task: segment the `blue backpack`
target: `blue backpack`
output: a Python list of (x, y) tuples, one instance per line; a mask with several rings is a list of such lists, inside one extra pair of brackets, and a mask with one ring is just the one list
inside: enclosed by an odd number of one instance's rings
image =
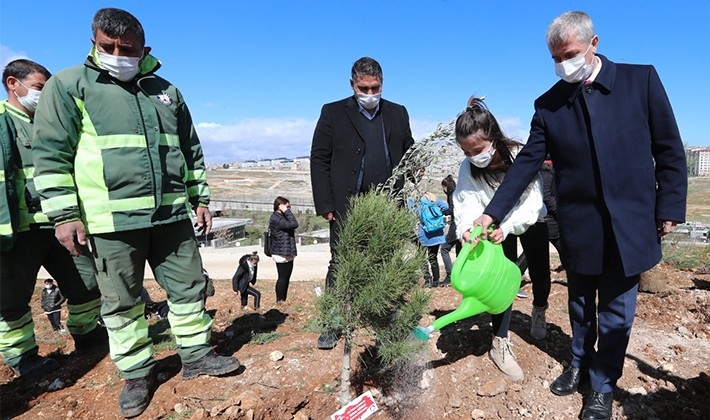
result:
[(419, 216), (422, 228), (425, 232), (430, 233), (444, 228), (445, 226), (444, 216), (439, 206), (434, 202), (427, 199), (421, 201), (421, 205), (419, 211)]

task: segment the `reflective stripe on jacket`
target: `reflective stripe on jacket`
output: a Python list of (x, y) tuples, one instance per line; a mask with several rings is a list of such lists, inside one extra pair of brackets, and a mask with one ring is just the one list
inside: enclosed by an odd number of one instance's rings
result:
[(3, 251), (9, 251), (12, 247), (14, 243), (14, 230), (13, 225), (17, 225), (17, 214), (16, 207), (17, 197), (14, 183), (15, 159), (13, 151), (14, 125), (4, 110), (4, 108), (0, 108), (0, 249)]
[(54, 228), (47, 216), (41, 211), (40, 198), (36, 191), (33, 178), (34, 172), (34, 165), (32, 155), (33, 122), (30, 116), (6, 101), (1, 101), (0, 107), (12, 121), (15, 128), (14, 145), (16, 153), (15, 190), (17, 194), (19, 217), (16, 232), (22, 232), (30, 229), (45, 228)]
[(193, 207), (209, 205), (209, 192), (205, 175), (204, 157), (188, 108), (176, 87), (153, 73), (160, 67), (159, 61), (149, 54), (142, 60), (140, 73), (134, 80), (124, 83), (110, 77), (106, 71), (98, 67), (99, 58), (93, 47), (84, 65), (65, 70), (52, 77), (45, 86), (35, 117), (35, 135), (33, 147), (35, 155), (35, 185), (42, 199), (42, 209), (54, 223), (82, 219), (88, 233), (103, 233), (145, 228), (155, 225), (171, 223), (191, 217), (188, 203)]

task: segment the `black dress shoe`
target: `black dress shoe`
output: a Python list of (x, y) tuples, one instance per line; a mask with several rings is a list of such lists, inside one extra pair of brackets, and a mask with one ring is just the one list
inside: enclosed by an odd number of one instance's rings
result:
[(559, 396), (565, 396), (570, 395), (576, 392), (581, 382), (586, 382), (589, 378), (587, 369), (580, 368), (572, 366), (569, 366), (561, 375), (556, 378), (550, 386), (551, 392)]
[(592, 391), (582, 411), (582, 420), (610, 420), (612, 415), (613, 392), (603, 393)]

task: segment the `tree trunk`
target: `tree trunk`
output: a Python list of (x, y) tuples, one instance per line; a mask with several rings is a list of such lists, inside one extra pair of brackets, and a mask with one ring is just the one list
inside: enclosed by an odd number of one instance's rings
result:
[(346, 406), (351, 400), (350, 388), (351, 360), (351, 346), (352, 334), (348, 330), (344, 335), (344, 346), (343, 363), (341, 372), (340, 399), (341, 407)]

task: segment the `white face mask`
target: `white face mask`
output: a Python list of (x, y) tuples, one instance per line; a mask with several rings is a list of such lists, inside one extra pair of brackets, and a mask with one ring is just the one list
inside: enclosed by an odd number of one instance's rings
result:
[(28, 89), (27, 94), (23, 96), (19, 96), (15, 91), (15, 95), (17, 98), (19, 103), (30, 113), (34, 113), (37, 107), (40, 97), (41, 91), (35, 89), (29, 88), (22, 83), (18, 80), (19, 84)]
[(98, 53), (101, 67), (109, 72), (109, 75), (120, 81), (126, 82), (132, 80), (140, 71), (140, 65), (139, 63), (142, 57), (135, 57), (115, 56), (99, 51)]
[(52, 284), (45, 284), (45, 288), (47, 289), (51, 289), (52, 288)]
[(370, 95), (361, 93), (356, 93), (356, 97), (359, 104), (364, 108), (368, 110), (374, 109), (378, 106), (381, 97), (381, 93), (374, 94)]
[(467, 159), (475, 166), (479, 168), (484, 168), (488, 166), (492, 160), (493, 156), (495, 153), (495, 148), (491, 145), (488, 150), (479, 154), (475, 156), (467, 156)]
[(563, 80), (569, 83), (577, 83), (582, 81), (588, 79), (592, 72), (594, 59), (591, 64), (587, 64), (585, 58), (587, 53), (591, 47), (591, 43), (584, 53), (570, 59), (555, 64), (555, 69), (556, 75), (560, 77)]

